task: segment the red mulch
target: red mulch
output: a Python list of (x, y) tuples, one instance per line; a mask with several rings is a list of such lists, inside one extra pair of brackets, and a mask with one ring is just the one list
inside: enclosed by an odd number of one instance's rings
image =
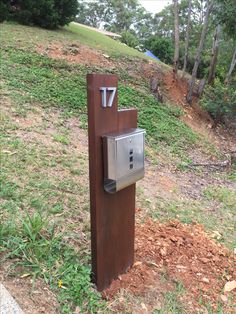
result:
[[(213, 304), (220, 300), (220, 295), (223, 294), (223, 289), (226, 282), (236, 279), (236, 260), (232, 253), (225, 247), (209, 237), (204, 231), (203, 226), (198, 224), (186, 225), (176, 221), (163, 224), (149, 220), (145, 224), (136, 226), (136, 237), (135, 260), (134, 266), (125, 274), (116, 279), (112, 284), (104, 293), (104, 297), (108, 299), (113, 298), (120, 289), (126, 289), (136, 295), (140, 295), (146, 291), (152, 286), (158, 286), (158, 279), (164, 270), (170, 280), (181, 282), (196, 302), (201, 299), (207, 303), (209, 302)], [(232, 299), (236, 301), (236, 292), (234, 289), (231, 294)]]

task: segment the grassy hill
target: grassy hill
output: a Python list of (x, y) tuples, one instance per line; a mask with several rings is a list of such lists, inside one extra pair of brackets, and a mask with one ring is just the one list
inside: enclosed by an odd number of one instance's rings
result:
[[(199, 156), (208, 160), (216, 160), (222, 155), (208, 140), (195, 132), (180, 119), (184, 114), (183, 109), (168, 102), (160, 104), (149, 90), (149, 75), (144, 74), (151, 70), (162, 76), (169, 68), (160, 63), (149, 64), (148, 59), (139, 52), (123, 45), (103, 35), (73, 24), (57, 31), (48, 31), (37, 28), (5, 23), (0, 26), (1, 45), (0, 130), (1, 149), (0, 196), (1, 217), (0, 232), (0, 254), (1, 262), (0, 275), (5, 285), (14, 291), (16, 298), (21, 299), (18, 289), (14, 284), (14, 277), (23, 282), (21, 288), (25, 293), (26, 304), (22, 303), (22, 307), (29, 313), (33, 308), (36, 314), (39, 306), (46, 307), (46, 313), (73, 313), (77, 306), (77, 311), (91, 313), (136, 312), (142, 303), (156, 302), (156, 295), (150, 302), (148, 295), (137, 297), (136, 308), (132, 304), (133, 298), (119, 296), (115, 301), (105, 302), (90, 284), (90, 236), (88, 184), (87, 123), (86, 94), (86, 74), (91, 72), (112, 73), (119, 75), (119, 107), (136, 107), (139, 112), (139, 126), (147, 129), (147, 146), (146, 150), (147, 168), (146, 179), (138, 185), (138, 194), (137, 206), (143, 209), (137, 216), (137, 223), (141, 224), (148, 218), (164, 221), (178, 219), (186, 224), (195, 222), (204, 224), (209, 232), (218, 231), (220, 235), (218, 240), (224, 243), (231, 249), (235, 247), (235, 193), (230, 173), (195, 171), (189, 172), (188, 165)], [(180, 313), (191, 310), (181, 301), (183, 294), (187, 294), (178, 283), (177, 288), (166, 294), (167, 289), (159, 293), (162, 308), (153, 313)], [(80, 62), (70, 62), (65, 58), (83, 50), (85, 44), (98, 54), (96, 63), (86, 63), (86, 54), (80, 54)], [(32, 282), (43, 295), (48, 288), (53, 292), (49, 299), (43, 302), (40, 294), (30, 298)], [(109, 66), (104, 66), (102, 56), (105, 53), (109, 55)], [(50, 58), (47, 52), (60, 52), (60, 58)], [(163, 280), (172, 281), (163, 275)], [(212, 208), (218, 208), (213, 215)], [(54, 44), (57, 48), (52, 50)]]

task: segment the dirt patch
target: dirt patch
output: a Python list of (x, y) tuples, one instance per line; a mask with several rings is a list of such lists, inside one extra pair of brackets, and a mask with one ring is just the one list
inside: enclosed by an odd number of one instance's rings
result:
[[(134, 266), (117, 280), (112, 283), (111, 287), (104, 292), (104, 297), (111, 299), (122, 289), (129, 291), (136, 295), (141, 295), (151, 287), (160, 285), (157, 279), (164, 270), (169, 278), (175, 281), (182, 282), (184, 286), (192, 297), (193, 302), (202, 300), (205, 303), (211, 303), (214, 307), (220, 300), (225, 283), (236, 278), (236, 261), (230, 251), (220, 244), (215, 242), (206, 235), (201, 225), (188, 225), (182, 224), (176, 221), (163, 224), (149, 220), (145, 224), (136, 226), (136, 237), (135, 260)], [(236, 300), (236, 291), (233, 291), (230, 297), (226, 294), (229, 303)]]
[(42, 45), (38, 45), (37, 50), (38, 54), (46, 55), (51, 58), (57, 59), (61, 59), (65, 60), (69, 62), (82, 64), (87, 65), (94, 65), (101, 66), (109, 68), (113, 68), (114, 64), (110, 61), (108, 56), (97, 51), (91, 48), (81, 45), (78, 43), (72, 43), (67, 45), (63, 45), (59, 43), (52, 43), (46, 47)]
[(38, 279), (34, 281), (31, 277), (22, 278), (21, 275), (14, 277), (9, 275), (10, 268), (10, 264), (3, 264), (0, 269), (0, 280), (6, 288), (10, 291), (11, 295), (15, 298), (22, 309), (26, 314), (52, 314), (59, 313), (59, 305), (54, 294), (50, 289), (50, 287), (45, 284), (42, 279)]

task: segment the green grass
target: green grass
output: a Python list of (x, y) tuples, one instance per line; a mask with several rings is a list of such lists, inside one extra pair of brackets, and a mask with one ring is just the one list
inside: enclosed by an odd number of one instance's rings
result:
[(212, 200), (216, 200), (220, 202), (225, 210), (229, 210), (233, 212), (236, 211), (236, 192), (228, 189), (224, 187), (214, 186), (209, 186), (204, 192), (205, 197), (208, 199)]
[(184, 295), (185, 291), (184, 287), (181, 282), (176, 282), (173, 289), (164, 293), (163, 292), (164, 302), (163, 307), (159, 310), (154, 310), (152, 314), (162, 314), (169, 313), (180, 314), (187, 313), (185, 307), (184, 303), (181, 299)]
[(23, 214), (18, 212), (18, 220), (12, 217), (11, 220), (0, 225), (0, 251), (5, 252), (4, 259), (10, 258), (19, 260), (14, 264), (12, 271), (16, 276), (27, 272), (27, 275), (34, 277), (40, 276), (44, 278), (45, 282), (49, 284), (52, 290), (57, 294), (59, 303), (61, 304), (61, 313), (72, 313), (75, 307), (79, 306), (82, 312), (97, 313), (105, 307), (99, 294), (95, 292), (90, 282), (90, 267), (81, 261), (85, 257), (82, 257), (63, 241), (62, 237), (54, 234), (54, 226), (49, 224), (49, 219), (43, 217), (41, 213), (36, 212), (32, 215), (27, 212)]
[(65, 27), (58, 30), (46, 30), (41, 28), (25, 26), (13, 23), (2, 23), (0, 29), (1, 43), (5, 44), (6, 43), (11, 46), (15, 46), (16, 42), (19, 48), (26, 48), (26, 47), (32, 51), (35, 51), (36, 46), (40, 44), (49, 45), (53, 42), (60, 42), (63, 44), (71, 44), (72, 41), (95, 48), (108, 55), (115, 58), (119, 57), (132, 58), (140, 58), (144, 60), (150, 59), (144, 55), (145, 54), (123, 44), (118, 41), (95, 31), (76, 24), (72, 23)]
[[(21, 110), (20, 114), (24, 115), (26, 110), (32, 110), (34, 103), (39, 103), (45, 108), (52, 106), (58, 106), (69, 114), (75, 114), (80, 116), (82, 123), (86, 121), (87, 117), (86, 112), (86, 72), (92, 70), (82, 66), (70, 65), (62, 61), (57, 61), (22, 50), (11, 48), (5, 46), (2, 51), (2, 65), (1, 69), (4, 79), (6, 87), (15, 101), (19, 103)], [(180, 111), (171, 106), (159, 104), (153, 96), (149, 94), (148, 90), (144, 91), (137, 90), (133, 87), (128, 86), (121, 80), (119, 86), (119, 103), (120, 107), (136, 107), (139, 111), (139, 126), (147, 129), (147, 139), (153, 147), (159, 148), (161, 146), (173, 153), (178, 155), (184, 160), (186, 160), (186, 146), (190, 147), (197, 144), (199, 137), (188, 127), (178, 119)], [(61, 139), (58, 138), (59, 143), (62, 139), (65, 145), (68, 142), (66, 138)], [(101, 68), (101, 72), (105, 71)]]
[(111, 56), (116, 57), (122, 56), (129, 57), (138, 57), (144, 59), (149, 59), (143, 54), (145, 53), (140, 52), (137, 50), (129, 47), (121, 43), (117, 40), (114, 40), (109, 37), (90, 29), (84, 27), (77, 24), (71, 23), (70, 25), (65, 27), (65, 29), (77, 35), (80, 42), (84, 44), (95, 48), (103, 51), (107, 53)]
[[(0, 158), (1, 162), (0, 183), (0, 243), (1, 263), (8, 259), (13, 261), (11, 273), (17, 277), (25, 273), (29, 274), (32, 278), (42, 277), (59, 299), (61, 313), (72, 313), (78, 305), (83, 313), (96, 313), (105, 306), (101, 299), (90, 282), (90, 264), (88, 216), (88, 189), (82, 183), (78, 183), (78, 177), (84, 173), (83, 156), (75, 155), (63, 149), (65, 142), (60, 139), (61, 148), (59, 147), (54, 151), (52, 147), (45, 147), (40, 141), (26, 142), (12, 133), (12, 116), (5, 113), (1, 126), (1, 145)], [(65, 220), (72, 221), (74, 216), (83, 218), (83, 224), (72, 223), (65, 229)], [(68, 239), (72, 239), (80, 247), (79, 252), (73, 248)], [(57, 175), (62, 171), (66, 173), (61, 177)], [(63, 287), (57, 286), (60, 279)], [(13, 105), (9, 110), (15, 110)], [(49, 139), (50, 135), (45, 136)]]

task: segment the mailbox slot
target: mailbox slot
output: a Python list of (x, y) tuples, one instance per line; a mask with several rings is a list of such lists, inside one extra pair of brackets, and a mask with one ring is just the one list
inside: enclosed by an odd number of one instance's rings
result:
[(121, 132), (108, 134), (103, 136), (103, 148), (104, 170), (104, 189), (110, 193), (114, 193), (136, 182), (144, 177), (144, 152), (145, 130), (138, 128), (134, 129), (128, 129)]

